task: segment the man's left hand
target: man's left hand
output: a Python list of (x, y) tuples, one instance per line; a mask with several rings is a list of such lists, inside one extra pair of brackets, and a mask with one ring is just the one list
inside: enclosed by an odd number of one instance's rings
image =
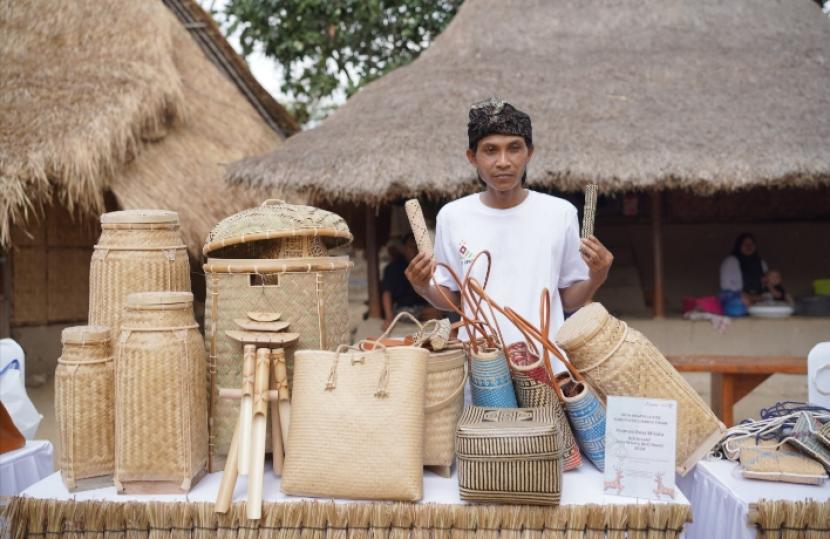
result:
[(589, 275), (591, 280), (598, 284), (602, 283), (606, 280), (614, 258), (610, 251), (593, 235), (581, 240), (580, 251), (581, 257), (585, 262), (589, 269)]

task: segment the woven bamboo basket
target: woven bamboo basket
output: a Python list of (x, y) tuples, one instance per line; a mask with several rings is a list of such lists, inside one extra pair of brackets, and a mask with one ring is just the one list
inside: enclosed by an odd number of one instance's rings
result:
[(175, 212), (163, 210), (128, 210), (106, 213), (101, 216), (102, 233), (95, 247), (90, 266), (90, 282), (89, 323), (109, 327), (114, 339), (118, 334), (123, 308), (128, 295), (135, 292), (154, 291), (191, 291), (190, 269), (187, 251), (180, 234), (178, 216)]
[(677, 441), (676, 448), (678, 473), (684, 475), (718, 442), (725, 428), (706, 404), (649, 340), (639, 332), (609, 314), (601, 304), (593, 303), (581, 309), (567, 320), (557, 333), (557, 342), (566, 352), (574, 365), (585, 377), (603, 401), (610, 395), (669, 399), (677, 401)]
[(107, 482), (111, 484), (114, 467), (115, 439), (114, 406), (114, 367), (109, 329), (101, 326), (77, 326), (64, 329), (61, 337), (63, 348), (55, 374), (55, 404), (60, 443), (60, 468), (63, 481), (69, 490), (98, 487)]
[[(289, 331), (300, 334), (296, 347), (285, 350), (290, 386), (293, 375), (293, 350), (298, 349), (332, 350), (349, 340), (348, 285), (349, 274), (353, 265), (346, 256), (329, 256), (329, 250), (349, 244), (352, 238), (345, 220), (333, 213), (309, 206), (286, 204), (279, 201), (267, 201), (261, 206), (245, 210), (218, 223), (210, 234), (203, 251), (209, 257), (204, 267), (207, 285), (205, 317), (205, 343), (209, 362), (210, 471), (222, 470), (239, 413), (237, 401), (218, 398), (218, 387), (239, 387), (242, 379), (240, 346), (225, 335), (226, 330), (237, 329), (234, 319), (245, 319), (250, 312), (267, 312), (280, 315), (280, 319), (289, 322)], [(266, 447), (270, 452), (270, 435)]]
[(506, 503), (556, 505), (560, 502), (562, 481), (562, 449), (552, 408), (486, 408), (473, 406), (465, 409), (457, 427), (458, 478), (461, 499), (491, 503)]
[(432, 467), (435, 472), (446, 477), (450, 476), (452, 464), (455, 458), (455, 430), (464, 407), (464, 389), (467, 377), (466, 366), (466, 354), (462, 348), (431, 353), (427, 363), (427, 377), (425, 391), (424, 465)]
[(116, 459), (115, 482), (120, 492), (135, 493), (186, 493), (205, 471), (208, 457), (207, 402), (204, 342), (193, 317), (191, 292), (145, 292), (128, 295), (119, 338), (116, 344)]

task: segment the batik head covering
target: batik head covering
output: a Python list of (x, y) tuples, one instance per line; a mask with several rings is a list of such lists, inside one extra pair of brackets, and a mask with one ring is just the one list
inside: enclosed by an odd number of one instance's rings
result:
[(492, 97), (486, 100), (473, 104), (469, 111), (468, 131), (469, 149), (475, 149), (479, 141), (486, 136), (496, 134), (522, 136), (529, 147), (532, 146), (532, 130), (530, 117), (525, 113), (517, 109), (507, 102)]

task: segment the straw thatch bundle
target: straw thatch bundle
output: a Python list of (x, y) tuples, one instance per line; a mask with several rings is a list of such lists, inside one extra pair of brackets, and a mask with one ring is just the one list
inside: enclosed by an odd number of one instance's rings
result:
[(179, 212), (186, 241), (196, 252), (212, 226), (218, 219), (257, 202), (250, 194), (229, 191), (222, 181), (224, 166), (231, 161), (271, 149), (297, 128), (293, 120), (255, 81), (242, 60), (230, 48), (209, 16), (192, 0), (167, 0), (163, 2), (136, 2), (129, 0), (84, 0), (73, 2), (33, 1), (3, 3), (0, 14), (0, 245), (9, 246), (11, 224), (22, 224), (31, 213), (56, 198), (68, 208), (97, 213), (104, 209), (104, 191), (111, 190), (121, 208), (162, 207)]
[(323, 198), (377, 202), (397, 196), (455, 196), (476, 187), (474, 173), (464, 157), (468, 105), (494, 94), (529, 112), (533, 120), (536, 151), (529, 169), (530, 184), (573, 191), (586, 182), (599, 183), (601, 191), (687, 186), (703, 193), (760, 185), (829, 185), (830, 175), (830, 26), (813, 2), (645, 0), (623, 0), (611, 3), (599, 0), (468, 0), (448, 27), (419, 59), (365, 87), (319, 127), (299, 134), (268, 156), (246, 159), (230, 167), (232, 181), (281, 189), (299, 183)]

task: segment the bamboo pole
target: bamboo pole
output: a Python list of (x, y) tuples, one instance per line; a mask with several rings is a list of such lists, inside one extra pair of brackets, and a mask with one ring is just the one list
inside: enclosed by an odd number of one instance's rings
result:
[(285, 357), (283, 349), (277, 349), (272, 351), (272, 357), (275, 362), (275, 372), (279, 397), (278, 403), (282, 440), (287, 443), (290, 415), (290, 396), (288, 384), (287, 370)]
[(272, 451), (272, 465), (273, 473), (278, 476), (282, 475), (284, 459), (284, 447), (287, 443), (287, 436), (283, 436), (279, 406), (279, 383), (278, 365), (281, 356), (284, 366), (284, 351), (280, 349), (271, 350), (271, 366), (273, 370), (273, 389), (269, 393), (271, 417)]
[(217, 513), (227, 513), (230, 507), (232, 501), (233, 493), (238, 477), (238, 458), (239, 436), (239, 423), (237, 422), (234, 431), (229, 449), (221, 482), (214, 510)]
[(666, 313), (665, 308), (664, 271), (663, 254), (662, 204), (662, 192), (655, 189), (651, 194), (652, 239), (653, 247), (654, 276), (653, 299), (653, 313), (656, 318), (664, 318)]
[(242, 398), (240, 404), (240, 414), (239, 419), (240, 431), (238, 473), (246, 476), (249, 472), (251, 453), (251, 437), (253, 413), (253, 399), (256, 352), (256, 345), (245, 344), (243, 350), (242, 391)]
[(367, 204), (365, 213), (366, 235), (366, 249), (365, 254), (367, 265), (368, 288), (369, 302), (369, 318), (382, 318), (382, 310), (380, 294), (379, 254), (379, 247), (377, 244), (376, 216), (372, 207)]
[(257, 348), (256, 353), (256, 372), (254, 392), (252, 438), (246, 509), (248, 519), (261, 519), (264, 472), (265, 449), (268, 405), (267, 393), (269, 388), (270, 362), (270, 348)]

